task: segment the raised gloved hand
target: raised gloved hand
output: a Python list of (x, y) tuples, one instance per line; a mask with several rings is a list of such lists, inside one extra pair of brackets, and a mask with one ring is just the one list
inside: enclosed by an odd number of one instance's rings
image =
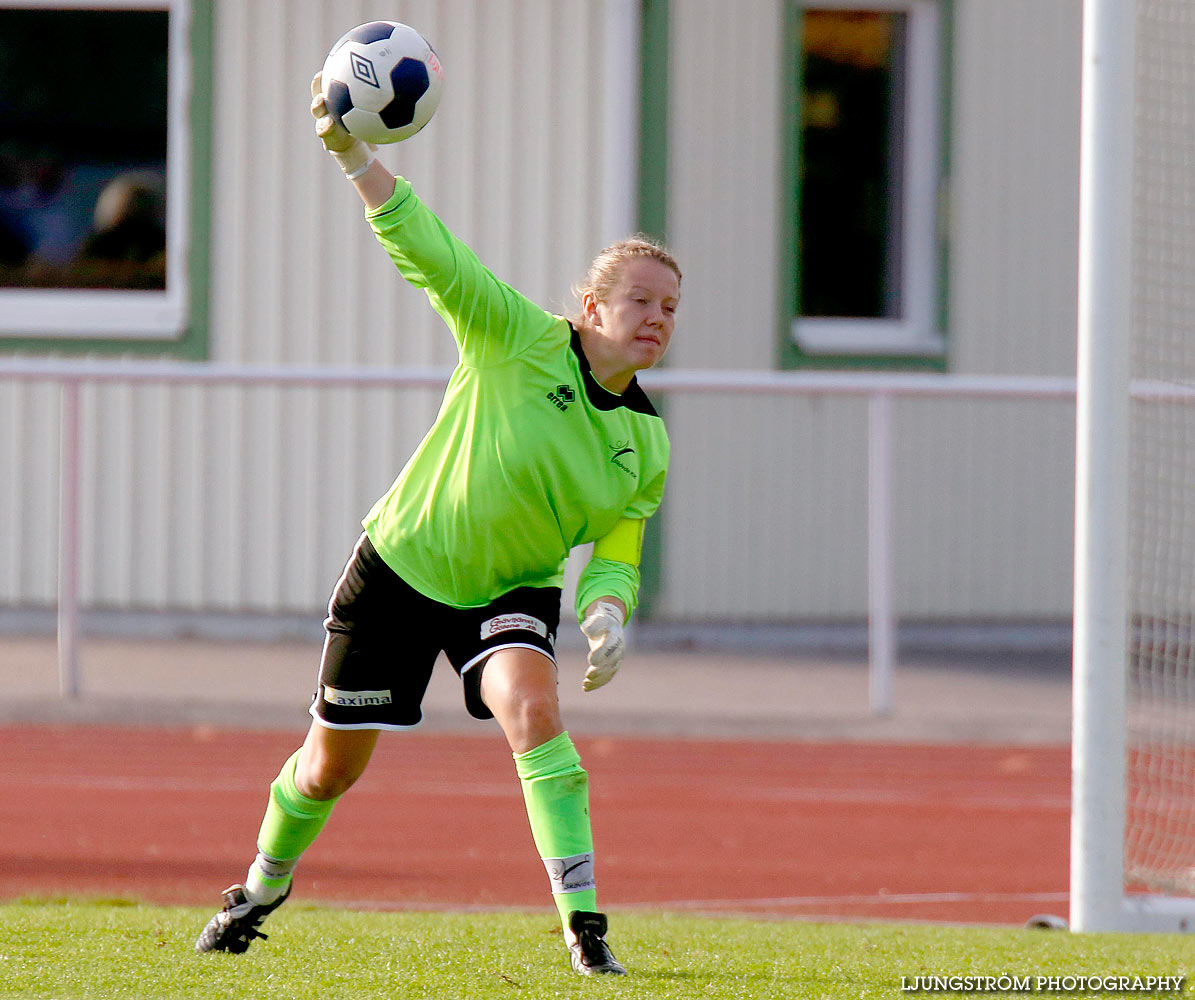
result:
[(588, 666), (582, 685), (584, 691), (591, 691), (604, 685), (610, 681), (619, 668), (626, 646), (624, 632), (625, 617), (621, 609), (608, 601), (598, 601), (590, 607), (580, 626), (589, 643)]
[(318, 137), (349, 179), (354, 179), (363, 175), (375, 158), (377, 146), (353, 137), (340, 122), (328, 112), (322, 88), (322, 71), (314, 76), (311, 86), (312, 97), (311, 112), (316, 121), (315, 128)]

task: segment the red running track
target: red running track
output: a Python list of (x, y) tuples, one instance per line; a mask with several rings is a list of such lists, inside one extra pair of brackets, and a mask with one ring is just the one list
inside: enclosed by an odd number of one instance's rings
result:
[[(834, 744), (577, 737), (576, 742), (589, 773), (601, 903), (612, 909), (640, 906), (704, 912), (1017, 924), (1038, 913), (1067, 914), (1070, 764), (1068, 747)], [(215, 903), (225, 885), (244, 879), (271, 779), (302, 738), (302, 731), (13, 726), (0, 728), (0, 898), (76, 894), (172, 903)], [(485, 735), (384, 734), (368, 773), (342, 802), (297, 872), (295, 899), (370, 907), (550, 907), (546, 877), (534, 851), (510, 754), (497, 730)]]

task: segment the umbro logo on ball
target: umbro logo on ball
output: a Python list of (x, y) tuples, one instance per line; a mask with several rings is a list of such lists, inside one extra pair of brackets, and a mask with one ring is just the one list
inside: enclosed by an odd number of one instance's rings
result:
[(380, 88), (375, 69), (371, 61), (358, 53), (351, 53), (350, 62), (352, 73), (355, 78), (366, 84), (376, 88)]

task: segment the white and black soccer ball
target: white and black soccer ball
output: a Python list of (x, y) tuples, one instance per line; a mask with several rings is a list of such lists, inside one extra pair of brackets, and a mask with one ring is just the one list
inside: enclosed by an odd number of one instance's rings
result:
[(438, 108), (443, 80), (442, 68), (434, 50), (419, 32), (404, 24), (392, 21), (372, 21), (357, 26), (343, 35), (331, 49), (322, 69), (322, 84), (327, 110), (356, 138), (376, 144), (392, 143), (409, 138), (425, 126)]

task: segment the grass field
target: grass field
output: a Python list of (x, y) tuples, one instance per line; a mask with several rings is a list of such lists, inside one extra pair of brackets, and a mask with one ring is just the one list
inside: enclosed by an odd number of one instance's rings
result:
[[(1009, 976), (1007, 994), (1086, 996), (1143, 996), (1142, 992), (1055, 990), (1036, 977), (1135, 975), (1182, 976), (1195, 964), (1189, 937), (1132, 935), (1075, 935), (1054, 931), (915, 925), (816, 924), (797, 921), (755, 921), (615, 912), (610, 942), (631, 973), (627, 978), (586, 980), (570, 972), (559, 932), (548, 913), (369, 913), (297, 906), (279, 911), (268, 921), (269, 942), (257, 942), (245, 956), (195, 955), (192, 943), (210, 914), (208, 910), (66, 900), (0, 904), (0, 997), (106, 1000), (180, 998), (335, 1000), (342, 998), (564, 998), (601, 996), (663, 1000), (741, 998), (871, 998), (909, 996), (916, 976)], [(993, 988), (935, 992), (936, 997), (999, 993), (998, 983)]]

